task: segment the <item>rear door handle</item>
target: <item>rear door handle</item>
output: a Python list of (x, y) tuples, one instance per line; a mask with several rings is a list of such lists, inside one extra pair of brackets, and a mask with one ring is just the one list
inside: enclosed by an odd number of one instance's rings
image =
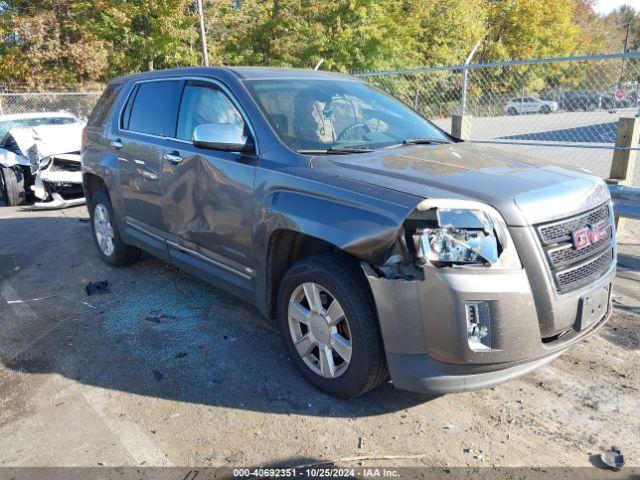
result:
[(171, 153), (165, 153), (164, 155), (164, 159), (172, 163), (173, 164), (178, 164), (182, 162), (184, 158), (177, 152), (175, 151)]
[(117, 138), (119, 139), (115, 139), (110, 142), (111, 146), (117, 149), (121, 149), (123, 147), (123, 143), (121, 139)]

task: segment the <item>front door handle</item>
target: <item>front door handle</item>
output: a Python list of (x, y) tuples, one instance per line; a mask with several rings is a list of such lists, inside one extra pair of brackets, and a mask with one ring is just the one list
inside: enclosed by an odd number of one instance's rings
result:
[(171, 153), (165, 153), (164, 155), (164, 159), (172, 163), (173, 164), (178, 164), (182, 162), (183, 158), (178, 152), (175, 151)]
[(123, 147), (123, 143), (121, 139), (117, 138), (118, 139), (115, 139), (110, 142), (111, 146), (117, 149), (121, 149)]

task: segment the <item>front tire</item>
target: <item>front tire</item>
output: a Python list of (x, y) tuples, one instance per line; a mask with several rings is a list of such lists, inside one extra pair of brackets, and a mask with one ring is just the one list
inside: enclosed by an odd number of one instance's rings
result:
[(549, 106), (547, 105), (543, 105), (540, 110), (541, 113), (544, 114), (550, 114), (551, 112), (551, 110)]
[(132, 264), (140, 259), (142, 252), (136, 247), (125, 244), (122, 240), (115, 221), (115, 217), (109, 196), (105, 191), (99, 191), (94, 194), (91, 203), (92, 207), (90, 213), (91, 227), (94, 240), (100, 256), (103, 261), (109, 265), (118, 267)]
[(289, 356), (304, 378), (315, 387), (330, 395), (342, 398), (352, 398), (357, 397), (379, 386), (389, 376), (373, 298), (358, 264), (347, 257), (334, 254), (325, 254), (304, 259), (293, 266), (285, 275), (280, 285), (278, 301), (278, 321), (282, 337)]
[(518, 112), (516, 108), (512, 107), (511, 106), (508, 110), (508, 114), (512, 116), (514, 116), (518, 114)]
[(2, 167), (0, 169), (0, 195), (1, 197), (0, 202), (3, 202), (7, 206), (17, 206), (23, 204), (26, 198), (26, 193), (24, 187), (24, 177), (23, 172), (16, 168)]

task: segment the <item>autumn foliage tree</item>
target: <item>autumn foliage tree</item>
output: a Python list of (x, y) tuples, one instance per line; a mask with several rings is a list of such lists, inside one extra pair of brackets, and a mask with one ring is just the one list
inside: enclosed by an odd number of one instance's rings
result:
[[(637, 12), (630, 8), (621, 9), (604, 18), (594, 14), (591, 0), (204, 0), (210, 64), (236, 65), (243, 64), (301, 67), (309, 68), (324, 58), (323, 68), (346, 72), (461, 63), (476, 42), (483, 41), (475, 60), (484, 61), (603, 52), (622, 49), (626, 25), (630, 25), (629, 48), (640, 48), (640, 23)], [(147, 70), (200, 64), (200, 48), (194, 0), (0, 0), (0, 83), (27, 84), (31, 88), (53, 84), (78, 85), (105, 81), (114, 76)], [(552, 74), (571, 76), (560, 68)]]
[(101, 80), (108, 66), (108, 55), (109, 41), (99, 36), (95, 30), (96, 17), (90, 2), (74, 0), (43, 0), (37, 3), (26, 0), (14, 0), (0, 5), (0, 35), (2, 39), (0, 46), (0, 81), (21, 85), (34, 86), (45, 84), (75, 84)]

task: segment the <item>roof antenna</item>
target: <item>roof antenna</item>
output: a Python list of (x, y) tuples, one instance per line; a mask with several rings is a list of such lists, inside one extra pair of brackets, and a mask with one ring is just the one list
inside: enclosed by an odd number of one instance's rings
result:
[(324, 58), (320, 58), (320, 59), (312, 70), (317, 71), (324, 62)]

